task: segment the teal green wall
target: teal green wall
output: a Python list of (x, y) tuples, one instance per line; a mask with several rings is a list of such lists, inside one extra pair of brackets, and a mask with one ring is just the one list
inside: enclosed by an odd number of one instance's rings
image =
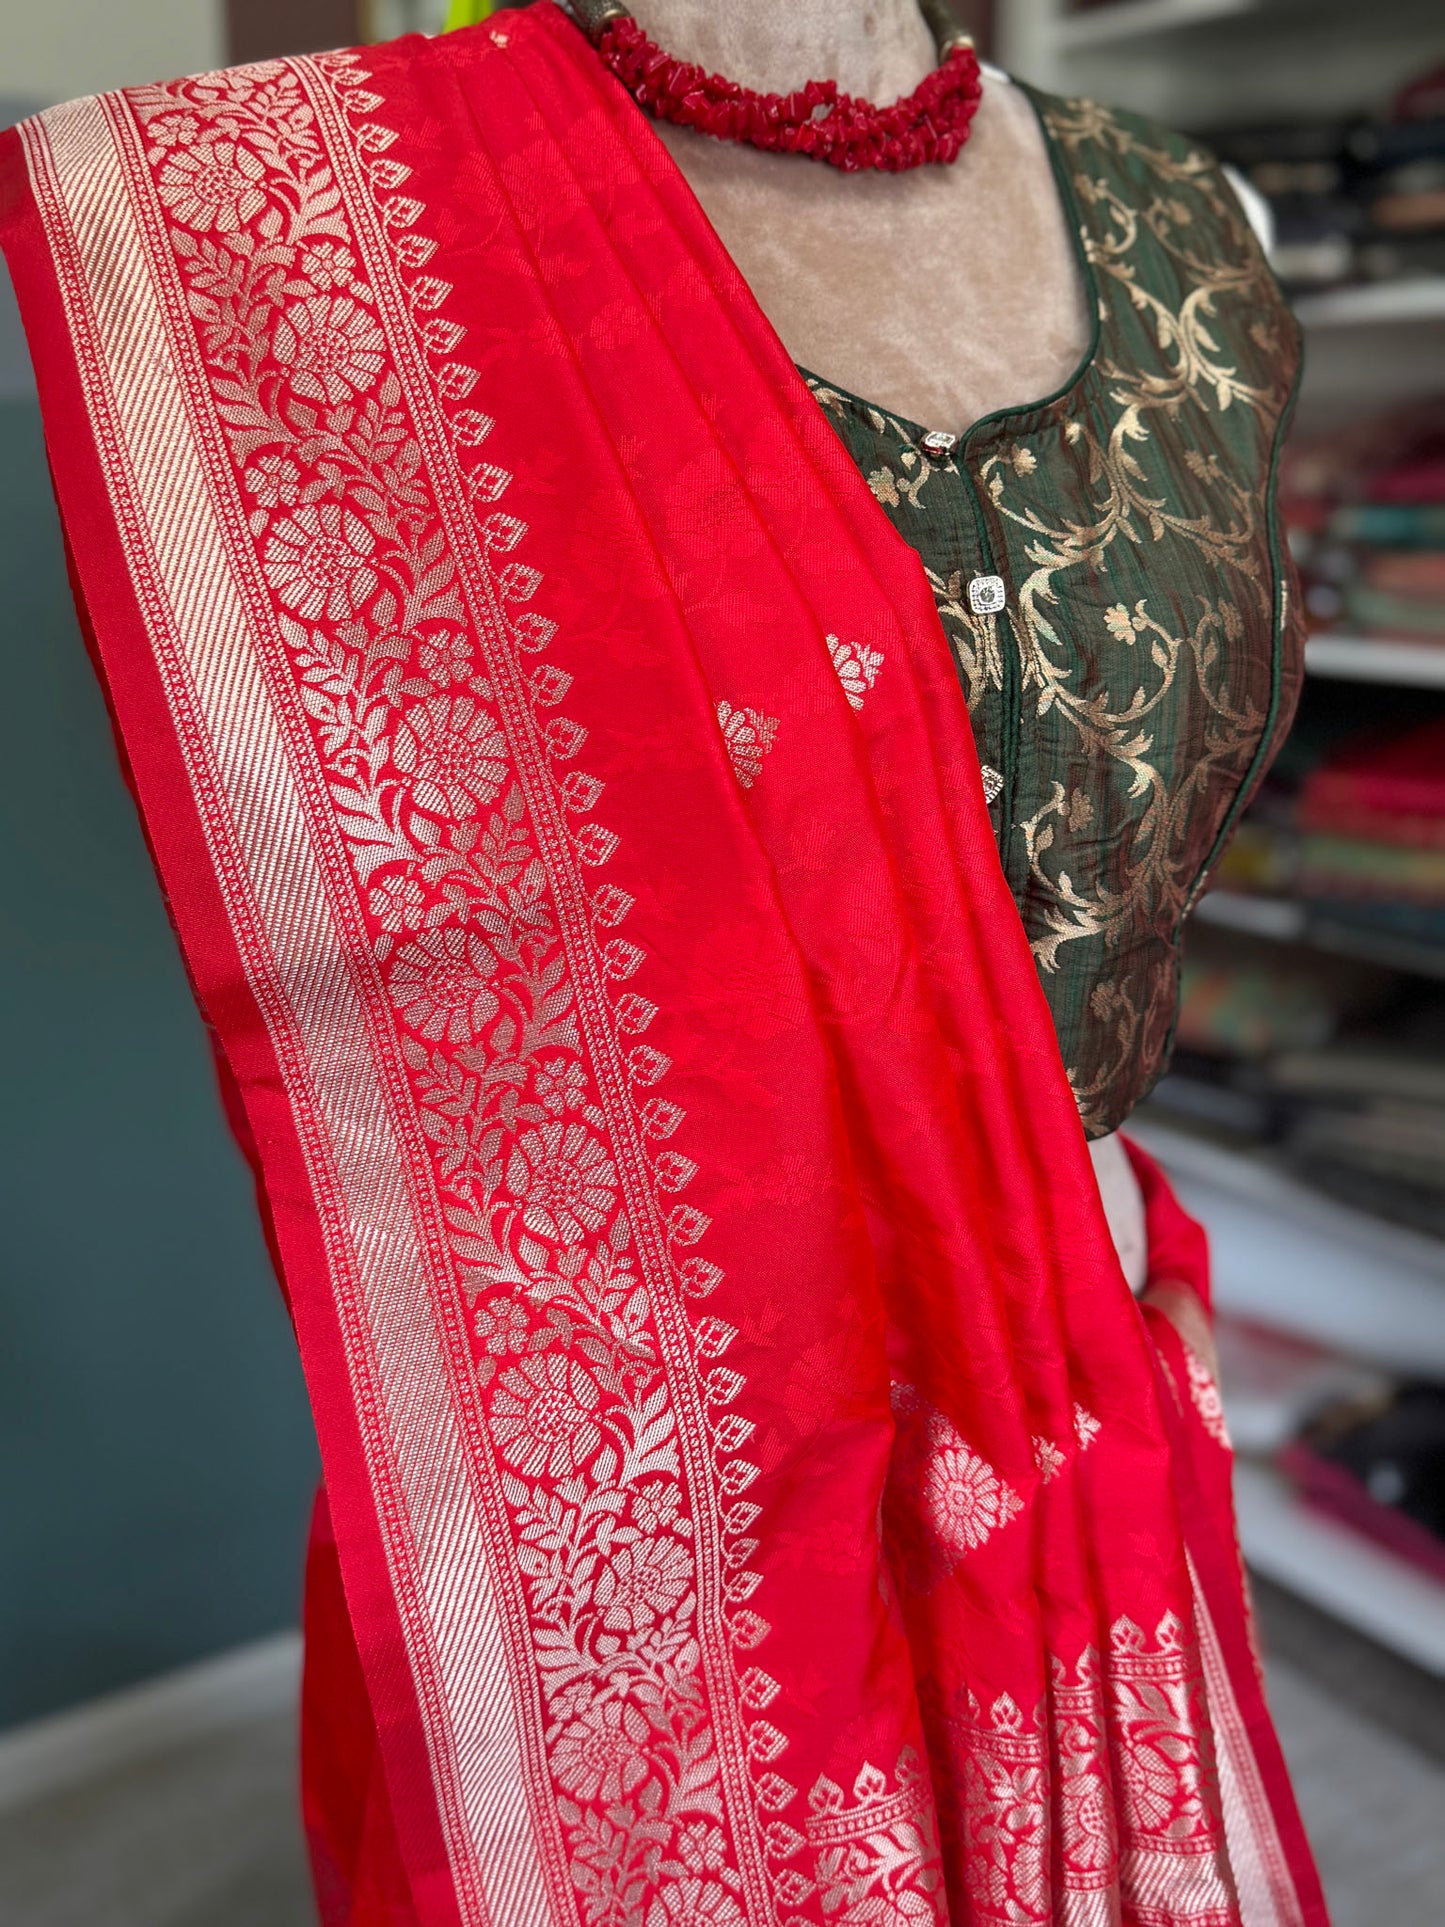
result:
[(0, 1724), (32, 1717), (295, 1622), (314, 1449), (291, 1335), (259, 1230), (248, 1173), (223, 1124), (205, 1035), (189, 994), (72, 611), (35, 404), (26, 398), (0, 401), (0, 1271)]

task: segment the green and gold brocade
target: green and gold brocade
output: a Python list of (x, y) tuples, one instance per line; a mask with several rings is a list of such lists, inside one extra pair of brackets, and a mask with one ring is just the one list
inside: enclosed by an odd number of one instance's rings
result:
[[(1096, 317), (1086, 360), (1060, 394), (977, 422), (941, 463), (919, 449), (924, 430), (810, 376), (810, 385), (895, 526), (922, 557), (968, 704), (981, 760), (1003, 776), (992, 806), (1002, 863), (1029, 936), (1086, 1130), (1096, 1136), (1116, 1128), (1163, 1071), (1177, 1014), (1180, 929), (1244, 804), (1285, 735), (1298, 693), (1303, 643), (1274, 504), (1275, 468), (1298, 377), (1299, 332), (1226, 178), (1201, 149), (1124, 111), (1035, 95)], [(1003, 576), (1009, 599), (999, 616), (971, 614), (966, 585), (977, 573)]]

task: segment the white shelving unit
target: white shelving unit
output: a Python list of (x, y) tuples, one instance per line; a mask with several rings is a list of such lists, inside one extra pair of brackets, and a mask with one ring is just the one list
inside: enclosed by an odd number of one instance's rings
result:
[[(1265, 1159), (1232, 1152), (1160, 1124), (1135, 1121), (1129, 1132), (1164, 1165), (1185, 1204), (1210, 1230), (1216, 1302), (1222, 1308), (1394, 1372), (1445, 1377), (1445, 1245), (1386, 1224), (1296, 1184)], [(1242, 1550), (1252, 1567), (1336, 1618), (1435, 1674), (1445, 1674), (1445, 1584), (1305, 1504), (1271, 1468), (1242, 1459), (1236, 1462), (1235, 1493)]]
[(1445, 643), (1397, 641), (1329, 633), (1312, 636), (1306, 644), (1306, 669), (1313, 676), (1403, 687), (1445, 689)]
[(1445, 981), (1445, 947), (1332, 918), (1294, 899), (1215, 889), (1204, 895), (1192, 913), (1199, 922), (1280, 943), (1295, 943), (1423, 978)]
[(1302, 296), (1295, 303), (1296, 313), (1308, 331), (1376, 325), (1404, 325), (1445, 322), (1445, 276), (1426, 276), (1415, 279), (1353, 286)]
[(1277, 942), (1302, 942), (1306, 935), (1308, 915), (1305, 906), (1291, 899), (1248, 894), (1215, 888), (1199, 901), (1192, 914), (1199, 921)]
[(1445, 1676), (1445, 1585), (1346, 1527), (1304, 1505), (1279, 1476), (1262, 1466), (1241, 1462), (1236, 1465), (1234, 1488), (1240, 1540), (1247, 1561), (1257, 1572), (1305, 1598), (1434, 1675)]
[(1445, 1377), (1445, 1244), (1379, 1220), (1292, 1180), (1262, 1154), (1243, 1155), (1159, 1122), (1136, 1120), (1128, 1130), (1167, 1169), (1186, 1207), (1207, 1224), (1211, 1239), (1216, 1299), (1222, 1309), (1256, 1319), (1392, 1371)]
[[(1242, 1155), (1149, 1121), (1131, 1126), (1131, 1133), (1165, 1166), (1187, 1206), (1210, 1230), (1216, 1299), (1220, 1307), (1390, 1370), (1445, 1377), (1445, 1246), (1340, 1205), (1292, 1181), (1263, 1157)], [(1335, 1617), (1435, 1674), (1445, 1674), (1445, 1585), (1300, 1501), (1283, 1479), (1265, 1466), (1242, 1460), (1236, 1466), (1235, 1488), (1241, 1544), (1251, 1566)]]

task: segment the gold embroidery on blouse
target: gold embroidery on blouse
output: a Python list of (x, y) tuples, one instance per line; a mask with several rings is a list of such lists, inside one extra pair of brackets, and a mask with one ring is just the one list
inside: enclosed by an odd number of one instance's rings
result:
[[(1177, 1002), (1176, 934), (1220, 838), (1287, 721), (1298, 679), (1298, 637), (1289, 635), (1281, 658), (1268, 486), (1279, 424), (1291, 394), (1296, 337), (1280, 296), (1223, 178), (1209, 156), (1138, 121), (1086, 102), (1042, 100), (1039, 109), (1069, 178), (1101, 318), (1096, 350), (1069, 390), (1052, 402), (987, 420), (947, 463), (925, 461), (914, 444), (916, 427), (814, 381), (816, 398), (841, 420), (866, 420), (886, 454), (868, 453), (870, 489), (906, 535), (914, 528), (983, 754), (997, 759), (1011, 652), (1022, 697), (1013, 824), (998, 822), (1001, 850), (1056, 1022), (1080, 1112), (1091, 1135), (1114, 1128), (1161, 1069)], [(942, 517), (972, 550), (959, 470), (965, 465), (1011, 594), (1004, 616), (975, 616), (966, 605), (967, 568), (942, 574), (932, 566), (952, 538), (928, 542), (926, 525)]]

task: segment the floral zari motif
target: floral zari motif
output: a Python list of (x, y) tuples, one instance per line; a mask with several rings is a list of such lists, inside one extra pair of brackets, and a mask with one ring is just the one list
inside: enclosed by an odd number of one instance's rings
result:
[(746, 789), (751, 789), (762, 771), (763, 760), (774, 745), (779, 719), (768, 716), (753, 708), (735, 707), (724, 699), (717, 703), (716, 712), (725, 747), (739, 784)]
[[(550, 1771), (582, 1920), (664, 1927), (741, 1927), (745, 1906), (701, 1648), (698, 1507), (724, 1521), (726, 1606), (752, 1751), (761, 1768), (784, 1746), (761, 1712), (777, 1688), (747, 1656), (769, 1629), (749, 1601), (749, 1421), (734, 1410), (744, 1380), (721, 1363), (736, 1333), (702, 1306), (722, 1274), (697, 1248), (709, 1220), (683, 1199), (697, 1165), (671, 1142), (685, 1114), (660, 1091), (669, 1060), (644, 1040), (657, 1008), (636, 986), (647, 953), (623, 934), (632, 898), (600, 877), (618, 838), (591, 814), (604, 787), (577, 762), (587, 730), (560, 710), (572, 677), (544, 659), (555, 625), (532, 607), (542, 577), (516, 554), (526, 526), (500, 508), (510, 476), (477, 453), (493, 424), (470, 400), (478, 374), (457, 356), (465, 330), (445, 315), (447, 297), (399, 139), (356, 56), (333, 56), (302, 70), (274, 63), (131, 95), (199, 354), (313, 748), (336, 817), (431, 1156), (457, 1277), (471, 1310), (475, 1373), (530, 1620)], [(398, 276), (450, 435), (505, 633), (491, 637), (472, 619), (382, 310), (378, 275)], [(498, 669), (520, 667), (577, 881), (573, 903), (557, 900), (519, 777)], [(692, 1380), (712, 1419), (714, 1483), (698, 1491), (684, 1461), (655, 1300), (660, 1288), (691, 1308)], [(621, 1090), (599, 1086), (561, 936), (580, 903), (625, 1075)], [(393, 255), (378, 263), (352, 228), (318, 121), (321, 101), (346, 129)], [(740, 782), (755, 781), (777, 720), (721, 705), (719, 718)], [(646, 1173), (649, 1195), (627, 1194), (626, 1165)], [(644, 1257), (643, 1243), (668, 1253), (665, 1278)], [(773, 1807), (793, 1792), (772, 1772)]]
[(861, 642), (844, 640), (830, 633), (826, 639), (831, 659), (850, 706), (856, 710), (861, 710), (867, 694), (876, 681), (884, 662), (883, 653)]
[[(1199, 1923), (1199, 1927), (1234, 1927), (1237, 1917), (1224, 1837), (1209, 1706), (1193, 1631), (1169, 1613), (1150, 1638), (1125, 1617), (1113, 1624), (1104, 1656), (1088, 1647), (1070, 1663), (1052, 1655), (1045, 1695), (1031, 1712), (1005, 1693), (985, 1708), (966, 1686), (941, 1724), (957, 1773), (956, 1808), (942, 1817), (962, 1835), (970, 1919), (988, 1927), (1110, 1927), (1122, 1897), (1144, 1927)], [(908, 1590), (927, 1593), (1004, 1531), (1021, 1530), (1022, 1498), (911, 1385), (896, 1383), (892, 1403), (898, 1427), (886, 1510), (895, 1573)], [(1076, 1403), (1072, 1441), (1032, 1440), (1040, 1483), (1051, 1484), (1096, 1443), (1101, 1421)], [(881, 1779), (870, 1771), (863, 1809), (885, 1805)]]
[(886, 1923), (886, 1927), (931, 1927), (940, 1906), (942, 1879), (928, 1776), (922, 1762), (909, 1751), (899, 1759), (893, 1780), (867, 1762), (857, 1774), (849, 1794), (825, 1775), (811, 1788), (806, 1833), (816, 1858), (817, 1880), (826, 1919), (849, 1923)]
[(1071, 1666), (1052, 1658), (1046, 1699), (1030, 1713), (1004, 1695), (985, 1708), (969, 1693), (949, 1724), (963, 1760), (962, 1814), (972, 1919), (1002, 1927), (1106, 1927), (1120, 1916), (1137, 1922), (1233, 1927), (1238, 1908), (1226, 1858), (1209, 1712), (1192, 1634), (1170, 1615), (1150, 1637), (1126, 1619), (1112, 1627), (1105, 1657), (1087, 1648)]
[(890, 1468), (888, 1518), (897, 1549), (893, 1567), (908, 1587), (927, 1590), (946, 1577), (966, 1557), (1021, 1514), (1024, 1501), (943, 1414), (925, 1403), (913, 1386), (895, 1382), (891, 1399), (898, 1429)]

